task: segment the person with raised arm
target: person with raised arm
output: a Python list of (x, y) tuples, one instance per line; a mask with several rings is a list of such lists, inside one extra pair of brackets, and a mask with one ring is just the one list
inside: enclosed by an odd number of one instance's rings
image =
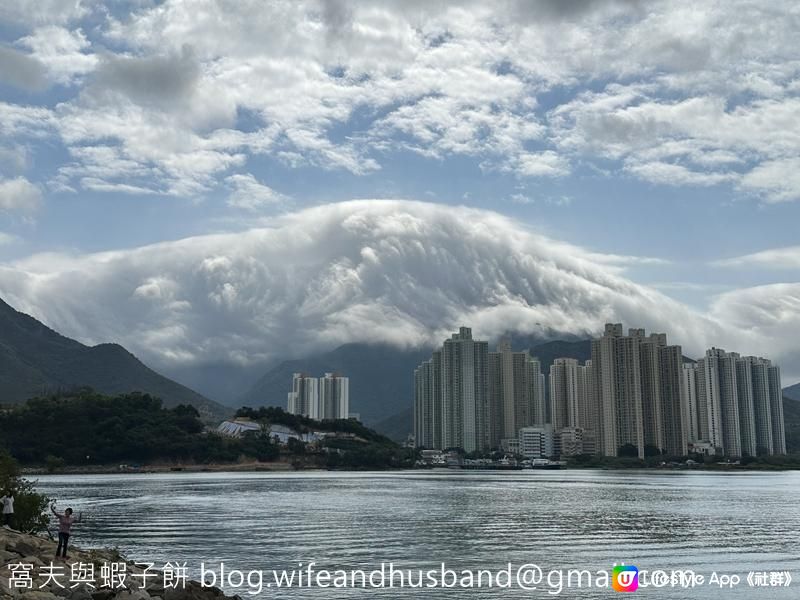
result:
[(58, 544), (56, 551), (56, 557), (60, 557), (64, 559), (68, 559), (67, 550), (69, 540), (71, 532), (71, 528), (73, 524), (81, 522), (83, 513), (79, 513), (77, 517), (73, 516), (73, 509), (69, 507), (62, 513), (57, 512), (55, 506), (55, 501), (50, 506), (52, 512), (57, 518), (59, 523)]

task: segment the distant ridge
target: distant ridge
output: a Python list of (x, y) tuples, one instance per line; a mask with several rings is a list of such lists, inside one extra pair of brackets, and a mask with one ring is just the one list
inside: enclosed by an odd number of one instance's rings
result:
[(301, 359), (284, 361), (268, 371), (243, 395), (238, 398), (236, 404), (247, 406), (277, 406), (285, 408), (292, 380), (292, 373), (305, 372), (317, 376), (336, 371), (350, 377), (350, 411), (358, 413), (365, 424), (371, 426), (389, 416), (407, 409), (413, 401), (413, 371), (422, 360), (430, 357), (431, 349), (399, 349), (389, 345), (377, 344), (350, 343), (339, 347), (331, 351)]
[(166, 408), (186, 403), (195, 406), (206, 419), (215, 419), (227, 414), (228, 410), (198, 393), (159, 374), (145, 365), (119, 344), (107, 343), (90, 347), (68, 338), (49, 328), (31, 316), (16, 310), (0, 299), (0, 404), (20, 403), (32, 397), (79, 387), (90, 387), (99, 392), (110, 395), (135, 391), (145, 392), (162, 399)]
[(783, 389), (783, 395), (788, 398), (796, 401), (800, 401), (800, 383), (795, 384)]

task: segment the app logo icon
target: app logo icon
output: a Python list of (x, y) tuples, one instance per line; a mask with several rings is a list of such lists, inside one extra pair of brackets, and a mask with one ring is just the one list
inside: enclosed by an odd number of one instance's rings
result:
[(615, 591), (620, 592), (635, 592), (638, 588), (638, 567), (630, 565), (619, 565), (613, 567), (612, 576), (612, 586)]

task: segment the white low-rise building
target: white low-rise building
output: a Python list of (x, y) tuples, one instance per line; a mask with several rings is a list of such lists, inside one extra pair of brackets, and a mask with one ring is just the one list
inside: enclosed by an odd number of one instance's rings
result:
[(690, 454), (699, 454), (705, 456), (715, 456), (717, 452), (716, 451), (716, 447), (711, 443), (707, 441), (695, 441), (688, 444), (688, 450)]
[(217, 432), (223, 435), (230, 437), (239, 438), (245, 433), (251, 431), (257, 431), (261, 429), (261, 425), (258, 423), (246, 418), (238, 418), (236, 419), (223, 421), (217, 428)]
[(262, 424), (247, 418), (237, 418), (235, 419), (223, 421), (217, 428), (217, 432), (228, 437), (239, 438), (243, 435), (249, 432), (258, 432), (263, 430), (270, 438), (281, 444), (287, 444), (291, 438), (306, 442), (314, 442), (320, 440), (323, 435), (315, 432), (309, 433), (301, 433), (287, 426), (279, 424)]
[(554, 455), (554, 434), (552, 426), (548, 424), (542, 426), (521, 428), (518, 435), (519, 453), (526, 458), (548, 458)]

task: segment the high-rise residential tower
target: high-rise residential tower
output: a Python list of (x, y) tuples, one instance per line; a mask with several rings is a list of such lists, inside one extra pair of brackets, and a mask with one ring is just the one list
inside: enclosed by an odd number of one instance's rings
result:
[(458, 333), (453, 334), (433, 355), (431, 359), (422, 363), (415, 372), (414, 428), (417, 446), (437, 449), (460, 448), (468, 452), (486, 450), (492, 441), (491, 418), (488, 394), (488, 342), (473, 340), (471, 328), (461, 327)]
[(783, 409), (782, 394), (780, 369), (776, 366), (768, 366), (767, 371), (769, 387), (772, 436), (772, 454), (786, 454), (785, 429), (785, 425)]
[[(441, 416), (441, 402), (440, 389), (434, 385), (433, 368), (433, 359), (421, 363), (414, 373), (415, 397), (414, 410), (414, 438), (417, 447), (428, 449), (440, 448)], [(438, 412), (436, 408), (435, 393), (439, 392)]]
[(538, 360), (530, 357), (528, 352), (513, 352), (509, 339), (502, 339), (498, 345), (496, 352), (489, 352), (488, 359), (489, 446), (493, 448), (501, 445), (502, 441), (517, 438), (519, 429), (535, 424), (544, 423), (543, 393), (543, 378)]
[(473, 340), (471, 328), (462, 327), (452, 337), (444, 342), (442, 349), (442, 443), (445, 448), (461, 448), (467, 452), (487, 449), (489, 442), (488, 369), (488, 342)]
[(681, 373), (681, 400), (686, 417), (687, 431), (687, 441), (691, 443), (698, 442), (703, 439), (700, 428), (700, 417), (698, 405), (697, 378), (697, 368), (695, 363), (684, 363)]
[(639, 338), (640, 348), (640, 361), (642, 404), (642, 413), (644, 440), (644, 444), (652, 450), (662, 450), (665, 445), (664, 441), (665, 423), (663, 423), (662, 392), (661, 349), (666, 346), (666, 335), (653, 333), (647, 338), (643, 329), (630, 329), (631, 335)]
[(545, 387), (545, 376), (542, 372), (540, 360), (536, 357), (530, 357), (527, 363), (528, 377), (528, 381), (532, 388), (531, 397), (531, 402), (530, 425), (537, 426), (541, 426), (547, 423), (547, 401)]
[(601, 431), (600, 450), (603, 455), (616, 456), (626, 448), (632, 448), (640, 458), (644, 458), (644, 435), (643, 426), (640, 357), (640, 337), (636, 335), (624, 336), (621, 324), (606, 324), (603, 336), (592, 341), (592, 364), (600, 412), (599, 427)]
[(659, 347), (660, 377), (661, 421), (663, 433), (661, 450), (667, 455), (678, 457), (687, 455), (688, 449), (688, 415), (682, 400), (683, 355), (681, 345), (664, 345)]
[[(780, 375), (778, 367), (774, 367), (768, 359), (752, 356), (742, 356), (713, 347), (693, 365), (684, 365), (682, 386), (683, 404), (688, 416), (689, 441), (711, 445), (717, 452), (731, 457), (764, 455), (785, 453), (785, 437), (780, 388)], [(776, 445), (774, 437), (782, 436)], [(778, 418), (773, 414), (780, 411)]]
[(676, 456), (684, 456), (688, 446), (687, 417), (682, 398), (682, 350), (680, 346), (667, 344), (666, 334), (654, 333), (647, 336), (643, 329), (633, 328), (624, 336), (621, 324), (607, 324), (603, 336), (592, 341), (591, 371), (595, 382), (593, 387), (596, 397), (590, 401), (598, 406), (600, 417), (597, 424), (600, 437), (600, 450), (603, 455), (615, 456), (625, 448), (641, 457), (648, 453), (661, 453)]
[(735, 362), (738, 401), (741, 450), (742, 456), (757, 456), (757, 446), (754, 404), (754, 389), (752, 377), (752, 362), (746, 357), (742, 358), (737, 356)]
[(773, 453), (773, 436), (769, 377), (768, 370), (770, 366), (769, 361), (753, 356), (744, 357), (750, 364), (752, 388), (752, 397), (754, 420), (756, 455), (768, 455)]
[[(591, 342), (591, 359), (581, 366), (575, 358), (555, 358), (549, 373), (549, 398), (545, 398), (545, 386), (540, 362), (525, 352), (513, 352), (509, 340), (501, 340), (495, 352), (488, 353), (488, 343), (472, 339), (471, 329), (463, 327), (414, 371), (414, 430), (417, 446), (434, 449), (460, 448), (469, 452), (501, 448), (511, 452), (520, 447), (523, 428), (528, 435), (546, 425), (553, 434), (556, 454), (594, 453), (643, 457), (658, 454), (677, 457), (693, 452), (734, 457), (786, 453), (780, 370), (768, 360), (712, 348), (695, 362), (684, 359), (681, 346), (667, 344), (667, 335), (632, 328), (624, 335), (621, 324), (606, 324), (603, 335)], [(307, 406), (300, 378), (290, 399), (290, 405)]]
[(741, 434), (740, 430), (736, 368), (737, 355), (727, 353), (718, 347), (707, 350), (704, 358), (698, 361), (698, 368), (703, 370), (697, 374), (702, 378), (702, 386), (698, 385), (698, 394), (702, 390), (702, 397), (699, 404), (705, 404), (708, 426), (708, 441), (723, 454), (734, 457), (741, 456)]
[(557, 431), (566, 427), (579, 427), (580, 417), (580, 408), (585, 402), (580, 396), (586, 389), (579, 384), (579, 365), (577, 360), (573, 358), (556, 358), (550, 368), (549, 378), (550, 396), (550, 411), (553, 428)]
[(349, 416), (349, 378), (336, 373), (325, 373), (325, 375), (319, 379), (319, 419), (347, 419)]
[(320, 419), (319, 388), (319, 382), (317, 378), (308, 375), (304, 373), (293, 373), (292, 390), (288, 394), (287, 412), (304, 416), (314, 419)]

